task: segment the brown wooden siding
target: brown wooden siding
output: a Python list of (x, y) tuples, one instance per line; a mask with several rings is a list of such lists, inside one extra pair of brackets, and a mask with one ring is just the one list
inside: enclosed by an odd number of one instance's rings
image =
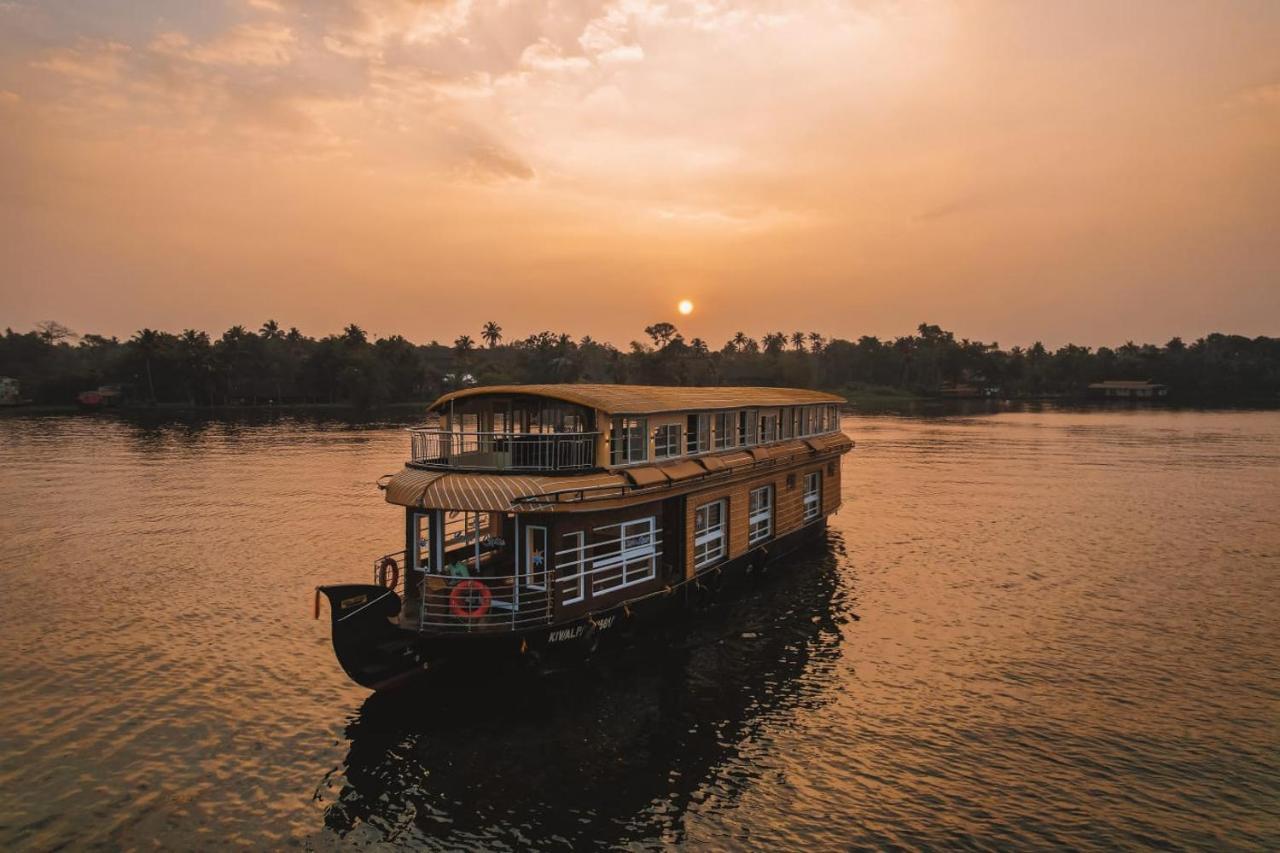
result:
[[(768, 484), (774, 485), (774, 529), (771, 539), (799, 530), (803, 525), (803, 487), (805, 474), (818, 470), (822, 477), (822, 500), (821, 511), (824, 518), (840, 507), (841, 495), (840, 478), (841, 470), (839, 453), (771, 471), (765, 474), (721, 487), (693, 493), (687, 496), (685, 519), (685, 570), (687, 579), (694, 576), (694, 548), (695, 514), (698, 507), (723, 499), (727, 500), (726, 517), (728, 547), (725, 560), (741, 556), (748, 551), (748, 524), (749, 492)], [(793, 478), (791, 487), (787, 486), (789, 478)]]

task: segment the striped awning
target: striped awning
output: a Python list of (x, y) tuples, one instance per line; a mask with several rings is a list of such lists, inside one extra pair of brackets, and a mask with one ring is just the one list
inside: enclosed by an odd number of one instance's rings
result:
[(408, 506), (422, 506), (423, 496), (428, 487), (444, 476), (446, 472), (406, 468), (391, 477), (385, 486), (387, 502)]
[[(386, 483), (386, 501), (408, 507), (476, 511), (512, 512), (533, 508), (520, 503), (521, 499), (547, 495), (563, 490), (586, 490), (590, 494), (608, 494), (612, 488), (620, 492), (627, 482), (621, 475), (604, 473), (566, 477), (552, 477), (433, 471), (405, 467)], [(546, 505), (539, 505), (537, 509), (546, 509)]]

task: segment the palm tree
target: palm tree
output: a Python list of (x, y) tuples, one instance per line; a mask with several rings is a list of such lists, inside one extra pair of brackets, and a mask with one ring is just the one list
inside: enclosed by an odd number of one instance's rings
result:
[(772, 354), (781, 352), (784, 348), (787, 339), (785, 333), (779, 332), (767, 333), (762, 337), (764, 352)]
[(469, 336), (464, 334), (460, 336), (455, 340), (454, 345), (455, 352), (461, 356), (470, 353), (474, 348), (474, 340)]
[(803, 332), (796, 331), (791, 334), (790, 339), (793, 349), (797, 351), (800, 351), (804, 350), (805, 344), (805, 336)]
[(500, 325), (494, 321), (489, 321), (484, 324), (482, 332), (482, 337), (490, 348), (495, 348), (502, 339), (502, 329)]
[(825, 343), (824, 337), (819, 333), (815, 331), (811, 331), (808, 335), (808, 339), (810, 343), (810, 352), (815, 353), (821, 352)]
[(736, 352), (744, 352), (746, 349), (748, 339), (744, 332), (738, 330), (731, 340), (731, 344)]
[(277, 340), (283, 337), (283, 333), (278, 323), (274, 319), (269, 319), (260, 327), (260, 334), (264, 339), (271, 340)]
[(154, 403), (156, 398), (152, 373), (152, 359), (159, 347), (160, 339), (160, 333), (145, 327), (132, 337), (132, 342), (143, 356), (146, 370), (150, 401)]
[(343, 331), (343, 340), (349, 344), (358, 345), (367, 343), (367, 333), (356, 324), (352, 323), (345, 327)]

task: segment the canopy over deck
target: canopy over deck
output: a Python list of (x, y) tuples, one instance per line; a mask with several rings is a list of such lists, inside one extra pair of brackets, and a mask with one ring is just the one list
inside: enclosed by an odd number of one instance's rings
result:
[(438, 410), (453, 401), (489, 395), (522, 395), (554, 399), (599, 410), (609, 415), (639, 415), (672, 412), (820, 404), (846, 402), (843, 398), (832, 394), (804, 389), (757, 387), (700, 386), (653, 386), (598, 384), (532, 384), (528, 385), (499, 385), (468, 388), (443, 395), (429, 407), (429, 411)]

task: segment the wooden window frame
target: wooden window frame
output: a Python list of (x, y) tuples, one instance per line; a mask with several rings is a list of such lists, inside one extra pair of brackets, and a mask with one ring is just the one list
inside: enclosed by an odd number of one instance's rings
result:
[[(772, 483), (750, 491), (748, 503), (748, 544), (754, 546), (773, 537), (773, 523), (774, 489)], [(763, 496), (763, 502), (759, 501), (757, 496)]]
[[(728, 511), (728, 501), (724, 498), (695, 507), (694, 534), (694, 569), (701, 569), (712, 565), (726, 558), (728, 548), (728, 531), (727, 527)], [(714, 507), (719, 507), (719, 520), (715, 527), (699, 532), (699, 516), (704, 510), (708, 511)], [(712, 542), (716, 542), (715, 553), (711, 554), (709, 549), (699, 557), (699, 548)]]

